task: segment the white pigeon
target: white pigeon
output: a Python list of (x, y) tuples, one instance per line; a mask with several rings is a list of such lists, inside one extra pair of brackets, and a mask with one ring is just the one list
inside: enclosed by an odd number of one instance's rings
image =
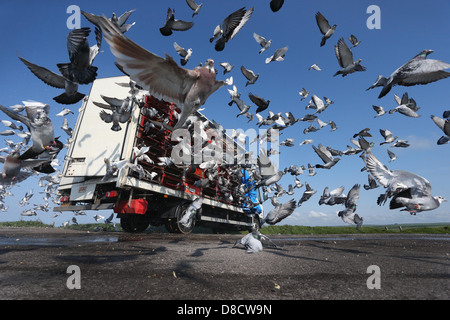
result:
[(266, 57), (265, 63), (268, 64), (273, 61), (277, 61), (279, 62), (284, 61), (285, 55), (288, 49), (288, 46), (286, 46), (276, 50), (275, 52), (271, 57), (267, 58)]
[(254, 38), (258, 43), (261, 47), (259, 54), (260, 54), (269, 48), (271, 44), (272, 40), (267, 40), (266, 38), (255, 33), (253, 33), (253, 36)]

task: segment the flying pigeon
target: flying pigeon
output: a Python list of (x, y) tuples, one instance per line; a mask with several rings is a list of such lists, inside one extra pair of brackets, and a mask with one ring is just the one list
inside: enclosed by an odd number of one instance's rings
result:
[(240, 69), (242, 73), (245, 76), (248, 81), (247, 81), (245, 86), (247, 86), (256, 82), (259, 77), (259, 73), (257, 74), (256, 74), (251, 70), (248, 69), (243, 66), (242, 65)]
[(338, 216), (345, 222), (351, 224), (356, 224), (356, 229), (358, 230), (360, 226), (361, 226), (363, 222), (363, 218), (359, 216), (359, 215), (355, 213), (357, 206), (356, 202), (357, 202), (359, 198), (360, 186), (359, 184), (355, 184), (351, 189), (348, 194), (345, 203), (345, 209), (338, 212)]
[[(124, 33), (128, 31), (134, 24), (135, 26), (135, 21), (131, 24), (126, 24), (127, 21), (130, 16), (135, 10), (136, 9), (131, 9), (133, 10), (126, 11), (121, 15), (118, 18), (115, 12), (113, 12), (112, 16), (109, 20), (119, 29), (121, 33)], [(81, 12), (85, 17), (86, 19), (95, 25), (99, 27), (99, 18), (101, 18), (102, 17), (89, 13), (85, 12), (81, 10)]]
[(0, 156), (0, 161), (3, 165), (0, 175), (0, 185), (9, 185), (20, 182), (26, 179), (33, 174), (31, 171), (22, 171), (21, 168), (32, 168), (48, 162), (48, 160), (35, 159), (31, 159), (21, 160), (20, 155), (18, 150), (13, 150), (10, 155), (4, 156)]
[(270, 100), (266, 100), (260, 97), (249, 92), (248, 97), (249, 95), (250, 100), (258, 106), (257, 110), (254, 112), (258, 113), (263, 111), (267, 109), (270, 103)]
[(199, 197), (195, 198), (197, 199), (194, 199), (185, 212), (179, 221), (179, 223), (186, 227), (191, 227), (193, 223), (195, 213), (201, 208), (203, 202), (203, 198)]
[(368, 184), (364, 184), (363, 186), (365, 190), (368, 190), (373, 189), (379, 187), (379, 185), (377, 184), (375, 179), (370, 175), (368, 175)]
[(390, 202), (390, 209), (402, 208), (414, 215), (418, 212), (429, 210), (433, 210), (439, 207), (442, 202), (447, 200), (440, 196), (432, 196), (431, 191), (431, 185), (429, 181), (418, 175), (402, 170), (390, 170), (383, 164), (369, 151), (365, 153), (364, 161), (368, 170), (371, 174), (386, 190), (385, 194), (381, 194), (376, 201), (378, 205), (384, 204), (388, 198), (392, 198)]
[(229, 64), (231, 63), (225, 62), (220, 63), (218, 64), (224, 68), (223, 74), (225, 74), (231, 72), (231, 71), (234, 67), (234, 65)]
[(321, 71), (323, 70), (315, 63), (309, 67), (308, 70), (312, 70)]
[(357, 37), (352, 34), (351, 34), (349, 38), (348, 38), (351, 43), (352, 43), (352, 47), (350, 48), (353, 48), (357, 46), (362, 42), (358, 40)]
[(379, 117), (385, 114), (386, 112), (382, 106), (380, 106), (372, 105), (372, 107), (377, 114), (377, 115), (373, 116), (376, 117), (374, 118)]
[(96, 27), (95, 29), (96, 39), (96, 44), (89, 48), (89, 43), (87, 38), (91, 32), (90, 28), (86, 27), (85, 28), (75, 29), (71, 31), (67, 37), (67, 45), (70, 62), (68, 63), (59, 63), (57, 66), (62, 75), (67, 79), (78, 84), (88, 84), (94, 81), (97, 75), (97, 67), (92, 66), (93, 61), (99, 52), (101, 47), (102, 37), (102, 33), (100, 29)]
[(236, 35), (243, 27), (249, 20), (254, 10), (254, 7), (246, 11), (244, 7), (237, 10), (226, 17), (223, 21), (221, 27), (222, 32), (221, 32), (219, 37), (215, 44), (215, 51), (223, 51), (225, 47), (226, 42), (233, 39)]
[(194, 11), (192, 15), (192, 17), (193, 17), (198, 14), (201, 9), (203, 5), (202, 3), (198, 4), (193, 0), (186, 0), (186, 2), (190, 8)]
[(335, 46), (335, 54), (337, 58), (338, 62), (342, 69), (336, 72), (334, 76), (341, 74), (343, 78), (344, 77), (349, 74), (359, 71), (364, 71), (367, 69), (360, 64), (363, 59), (358, 59), (357, 61), (353, 61), (353, 55), (351, 51), (348, 47), (343, 38), (341, 38)]
[(102, 99), (108, 103), (106, 104), (94, 101), (93, 104), (101, 108), (112, 111), (112, 113), (108, 113), (103, 110), (100, 111), (100, 118), (106, 123), (113, 123), (111, 130), (118, 131), (122, 130), (120, 123), (126, 123), (131, 117), (131, 109), (129, 108), (130, 102), (128, 97), (124, 99), (120, 99), (108, 97), (101, 95)]
[(438, 145), (447, 144), (450, 140), (450, 121), (449, 117), (445, 117), (446, 115), (444, 111), (444, 115), (443, 115), (445, 119), (437, 117), (438, 116), (431, 115), (431, 118), (436, 125), (443, 131), (445, 135), (440, 138), (437, 142)]
[(127, 159), (119, 161), (114, 161), (112, 164), (108, 158), (104, 158), (104, 160), (106, 167), (106, 172), (101, 181), (106, 181), (110, 179), (116, 172), (125, 166), (125, 165), (130, 162)]
[(393, 135), (392, 132), (387, 129), (379, 129), (380, 133), (383, 137), (386, 140), (382, 142), (379, 144), (381, 145), (394, 142), (398, 137)]
[(173, 58), (168, 55), (164, 58), (154, 54), (141, 47), (118, 31), (108, 20), (103, 19), (101, 25), (104, 30), (104, 38), (110, 45), (111, 52), (116, 56), (117, 63), (130, 75), (130, 78), (143, 88), (147, 90), (154, 96), (177, 104), (181, 109), (181, 114), (176, 124), (173, 128), (174, 130), (182, 127), (188, 117), (198, 110), (206, 101), (210, 95), (225, 85), (232, 85), (232, 77), (224, 81), (217, 81), (214, 66), (214, 62), (211, 58), (206, 61), (205, 66), (191, 70), (183, 68), (177, 65)]
[(0, 104), (0, 110), (13, 119), (21, 122), (26, 125), (31, 134), (31, 138), (33, 143), (31, 147), (20, 156), (20, 159), (23, 160), (35, 157), (50, 147), (50, 146), (55, 144), (54, 129), (53, 123), (49, 117), (49, 111), (50, 107), (48, 104), (32, 101), (24, 101), (26, 116), (14, 112)]
[(319, 12), (317, 12), (315, 16), (317, 25), (318, 25), (320, 31), (323, 35), (320, 45), (321, 47), (325, 45), (327, 39), (329, 39), (334, 33), (337, 26), (335, 23), (332, 27), (330, 25), (327, 19)]
[[(160, 29), (160, 33), (164, 36), (170, 36), (173, 32), (174, 31), (184, 31), (188, 30), (192, 27), (194, 23), (181, 20), (175, 19), (174, 14), (174, 10), (169, 8), (167, 12), (166, 20), (164, 24)], [(105, 23), (101, 23), (102, 26)], [(119, 31), (120, 33), (120, 30), (116, 30)]]
[(324, 204), (329, 205), (344, 204), (346, 200), (346, 196), (342, 194), (344, 190), (344, 186), (341, 186), (337, 188), (330, 191), (328, 187), (325, 187), (322, 195), (318, 202), (320, 206), (321, 205)]
[(192, 54), (192, 48), (190, 48), (187, 50), (179, 45), (178, 46), (177, 42), (174, 42), (174, 47), (178, 54), (182, 57), (180, 60), (181, 65), (186, 65), (186, 64), (189, 60)]
[(260, 54), (269, 48), (271, 44), (272, 40), (267, 40), (266, 38), (255, 33), (253, 33), (253, 36), (254, 38), (258, 43), (261, 47), (259, 54)]
[(74, 104), (78, 102), (85, 97), (85, 94), (79, 93), (78, 90), (78, 84), (67, 79), (63, 76), (59, 74), (53, 72), (45, 68), (32, 63), (28, 61), (21, 57), (19, 58), (28, 68), (33, 74), (45, 83), (50, 86), (61, 89), (66, 91), (60, 95), (53, 98), (57, 103), (69, 105), (70, 104)]
[(300, 199), (297, 204), (297, 206), (301, 206), (302, 203), (309, 200), (317, 191), (317, 190), (312, 189), (310, 185), (306, 182), (305, 181), (305, 186), (306, 188)]
[(365, 90), (367, 91), (376, 87), (382, 87), (386, 85), (388, 79), (384, 77), (381, 75), (379, 75), (374, 83), (368, 88)]
[(276, 50), (275, 52), (271, 57), (267, 58), (266, 57), (265, 63), (268, 64), (273, 61), (280, 61), (278, 62), (284, 61), (284, 58), (286, 53), (288, 49), (288, 46), (286, 46)]
[(409, 117), (417, 118), (421, 116), (415, 112), (420, 108), (416, 106), (416, 102), (412, 99), (409, 98), (407, 93), (404, 93), (401, 99), (396, 95), (394, 95), (394, 97), (398, 105), (398, 106), (393, 109), (389, 110), (389, 114), (394, 114), (392, 113), (398, 112)]
[(261, 226), (262, 226), (266, 223), (272, 225), (276, 224), (291, 215), (294, 211), (296, 207), (296, 202), (293, 198), (287, 202), (278, 206), (277, 206), (268, 213), (261, 221)]
[(69, 109), (63, 107), (62, 110), (62, 111), (55, 115), (58, 116), (63, 117), (71, 113), (72, 114), (74, 114), (74, 112)]
[(299, 91), (299, 95), (302, 97), (301, 100), (301, 101), (308, 97), (308, 96), (310, 92), (308, 91), (304, 88), (303, 87), (301, 91)]
[(423, 85), (449, 77), (450, 73), (443, 70), (450, 68), (450, 64), (444, 62), (439, 60), (427, 59), (428, 55), (434, 52), (433, 50), (424, 50), (413, 58), (397, 69), (387, 78), (381, 77), (377, 81), (380, 85), (373, 85), (368, 89), (378, 86), (384, 86), (377, 98), (381, 98), (389, 92), (393, 86), (398, 85), (406, 86)]
[(316, 148), (313, 144), (312, 146), (317, 155), (320, 157), (324, 164), (316, 164), (315, 167), (318, 168), (329, 169), (335, 165), (340, 159), (341, 158), (336, 158), (332, 156), (330, 151), (321, 144), (319, 144)]

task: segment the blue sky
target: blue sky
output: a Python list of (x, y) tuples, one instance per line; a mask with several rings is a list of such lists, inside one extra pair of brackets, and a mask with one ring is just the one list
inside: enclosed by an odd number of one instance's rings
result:
[[(260, 114), (267, 117), (269, 109), (275, 113), (292, 112), (297, 119), (312, 111), (304, 109), (310, 98), (301, 101), (298, 92), (304, 87), (316, 96), (329, 98), (335, 102), (318, 117), (324, 121), (334, 120), (338, 127), (333, 133), (328, 126), (317, 132), (304, 134), (303, 130), (309, 124), (300, 122), (284, 131), (280, 139), (295, 138), (294, 147), (280, 147), (280, 169), (293, 164), (301, 165), (315, 164), (321, 161), (310, 145), (298, 146), (303, 139), (313, 139), (316, 146), (320, 143), (344, 151), (354, 133), (368, 127), (373, 137), (367, 139), (376, 143), (372, 153), (390, 168), (411, 171), (428, 179), (433, 187), (433, 194), (450, 199), (448, 160), (450, 156), (449, 145), (438, 146), (436, 142), (442, 133), (430, 119), (430, 115), (442, 116), (442, 111), (450, 109), (448, 102), (450, 78), (424, 86), (395, 87), (383, 99), (377, 99), (381, 88), (365, 91), (381, 73), (386, 76), (425, 48), (436, 51), (428, 58), (450, 62), (449, 21), (450, 2), (445, 0), (415, 1), (299, 1), (287, 0), (279, 12), (271, 13), (268, 0), (228, 1), (198, 1), (204, 4), (199, 14), (194, 17), (184, 0), (160, 1), (55, 1), (3, 1), (0, 5), (0, 28), (2, 35), (0, 86), (2, 90), (0, 103), (9, 107), (29, 99), (49, 103), (57, 135), (66, 136), (60, 128), (63, 119), (55, 116), (63, 107), (52, 100), (61, 91), (46, 85), (34, 76), (18, 59), (18, 55), (56, 72), (56, 64), (68, 61), (66, 38), (69, 31), (66, 23), (71, 14), (66, 13), (68, 5), (77, 5), (85, 11), (110, 17), (113, 11), (120, 14), (127, 10), (135, 9), (128, 22), (137, 22), (126, 35), (141, 46), (159, 55), (167, 53), (179, 61), (172, 42), (193, 50), (193, 55), (185, 67), (192, 68), (209, 58), (215, 59), (219, 80), (232, 75), (245, 103), (252, 104), (247, 93), (253, 93), (271, 101), (268, 109)], [(344, 185), (346, 194), (355, 183), (367, 184), (367, 173), (359, 170), (365, 165), (359, 156), (342, 156), (341, 161), (330, 170), (317, 169), (318, 174), (312, 178), (305, 174), (297, 177), (303, 182), (307, 182), (318, 192), (282, 223), (308, 225), (345, 225), (336, 214), (343, 206), (319, 206), (318, 201), (325, 186), (333, 189)], [(366, 192), (362, 187), (357, 211), (367, 224), (412, 223), (423, 222), (450, 222), (450, 204), (446, 202), (434, 211), (420, 213), (416, 216), (376, 204), (377, 196), (385, 190), (380, 187)], [(229, 128), (248, 130), (255, 127), (256, 120), (250, 123), (243, 117), (236, 118), (238, 111), (235, 105), (228, 107), (229, 95), (225, 87), (208, 98), (203, 114)], [(223, 52), (217, 52), (209, 41), (214, 29), (227, 15), (241, 7), (256, 8), (250, 20), (232, 41), (228, 42)], [(355, 60), (360, 58), (367, 71), (352, 74), (344, 78), (332, 76), (339, 68), (333, 47), (342, 36), (346, 40), (351, 34), (355, 34), (362, 43), (353, 50)], [(30, 204), (43, 204), (35, 176), (12, 189), (14, 196), (4, 199), (9, 211), (0, 213), (0, 221), (21, 220), (20, 212), (33, 206), (19, 207), (17, 202), (32, 188), (35, 194)], [(388, 114), (376, 119), (371, 105), (380, 105), (388, 110), (395, 106), (394, 94), (401, 96), (405, 91), (422, 107), (419, 111), (421, 118), (409, 118), (400, 114)], [(174, 8), (176, 18), (195, 22), (192, 29), (165, 38), (159, 32), (169, 7)], [(120, 75), (115, 66), (108, 44), (104, 40), (101, 52), (94, 61), (100, 78)], [(408, 148), (390, 148), (399, 158), (388, 164), (387, 146), (378, 144), (383, 141), (378, 129), (388, 129), (412, 145)], [(322, 37), (314, 17), (318, 10), (332, 23), (338, 25), (335, 33), (323, 47), (318, 46)], [(52, 221), (53, 212), (38, 212), (38, 216), (22, 219), (61, 223), (72, 218), (72, 214), (67, 212)], [(368, 29), (366, 22), (371, 16), (366, 10), (371, 4), (380, 7), (380, 29)], [(289, 47), (284, 62), (263, 63), (275, 50), (285, 46)], [(242, 65), (261, 75), (255, 84), (245, 87), (246, 80), (239, 69)], [(271, 48), (259, 56), (260, 47), (253, 38), (253, 32), (272, 40)], [(236, 68), (224, 77), (219, 62), (229, 61)], [(70, 105), (76, 115), (68, 115), (69, 125), (73, 127), (76, 121), (79, 105)], [(285, 188), (294, 181), (294, 177), (286, 174), (279, 183)], [(304, 186), (292, 196), (283, 196), (279, 202), (285, 202), (291, 198), (300, 199)], [(88, 212), (88, 216), (77, 219), (82, 222), (93, 222), (94, 212)], [(319, 72), (307, 70), (315, 62), (323, 69)], [(88, 94), (91, 85), (83, 85), (78, 91)], [(81, 27), (94, 27), (83, 17)], [(271, 209), (270, 201), (266, 201), (266, 211)], [(0, 115), (0, 119), (8, 119), (7, 115)]]

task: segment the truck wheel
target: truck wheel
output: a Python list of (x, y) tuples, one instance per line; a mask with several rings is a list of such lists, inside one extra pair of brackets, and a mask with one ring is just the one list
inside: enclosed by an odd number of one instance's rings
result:
[(165, 225), (168, 232), (173, 233), (182, 233), (186, 234), (191, 233), (195, 225), (196, 221), (196, 215), (194, 215), (193, 221), (190, 227), (186, 227), (183, 225), (179, 223), (179, 221), (182, 217), (191, 203), (187, 202), (177, 205), (175, 209), (175, 214), (173, 218), (168, 219)]
[(150, 222), (149, 218), (145, 215), (137, 214), (128, 214), (125, 216), (120, 218), (120, 223), (122, 228), (127, 232), (141, 232), (145, 231), (148, 227), (150, 223)]

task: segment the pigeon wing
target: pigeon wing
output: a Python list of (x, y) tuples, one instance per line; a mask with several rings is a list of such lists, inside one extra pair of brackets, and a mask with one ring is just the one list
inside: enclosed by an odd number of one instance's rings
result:
[(346, 208), (351, 208), (356, 205), (357, 202), (359, 198), (360, 189), (360, 185), (359, 184), (355, 184), (350, 190), (347, 196), (345, 204)]
[(372, 175), (379, 183), (385, 187), (389, 187), (388, 186), (393, 177), (393, 173), (373, 155), (371, 151), (367, 151), (366, 156), (364, 160), (366, 164), (367, 168)]
[(352, 64), (353, 62), (353, 55), (351, 51), (348, 47), (343, 38), (342, 38), (340, 39), (339, 39), (338, 43), (335, 47), (335, 53), (340, 66), (344, 68)]
[(101, 25), (105, 39), (110, 44), (110, 48), (117, 62), (130, 77), (140, 86), (149, 90), (151, 94), (158, 98), (160, 98), (180, 104), (184, 101), (185, 96), (194, 82), (201, 75), (197, 69), (190, 70), (180, 67), (167, 53), (165, 59), (146, 50), (119, 32), (115, 26), (106, 19), (102, 18)]
[(316, 17), (316, 21), (321, 33), (322, 33), (324, 36), (327, 32), (331, 27), (329, 24), (328, 20), (319, 12), (317, 12), (315, 16)]
[(32, 73), (46, 84), (56, 88), (63, 89), (65, 88), (65, 84), (66, 80), (63, 76), (55, 73), (45, 68), (32, 63), (21, 57), (18, 58), (28, 67), (28, 68)]
[(399, 82), (400, 85), (407, 86), (411, 86), (421, 84), (426, 84), (440, 80), (446, 78), (450, 76), (450, 72), (442, 71), (450, 68), (450, 64), (438, 60), (430, 59), (423, 59), (425, 60), (420, 60), (416, 67), (408, 72), (408, 74), (406, 78)]
[(266, 222), (273, 225), (281, 221), (286, 218), (292, 214), (296, 207), (296, 202), (293, 198), (291, 200), (277, 207), (270, 211), (265, 219)]

